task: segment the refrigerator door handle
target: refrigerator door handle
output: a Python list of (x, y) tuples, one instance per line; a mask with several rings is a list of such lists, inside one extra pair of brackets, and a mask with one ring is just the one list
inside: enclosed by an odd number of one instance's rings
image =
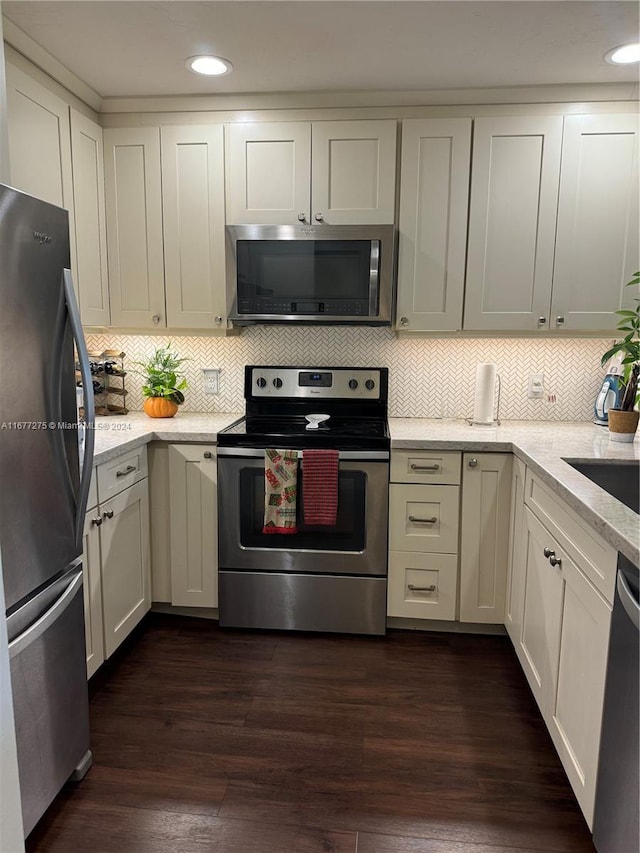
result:
[(9, 656), (11, 660), (27, 648), (34, 642), (56, 621), (69, 605), (82, 584), (83, 577), (81, 570), (69, 585), (65, 591), (43, 615), (21, 634), (9, 643)]
[(82, 471), (76, 509), (75, 529), (76, 541), (81, 550), (85, 515), (93, 467), (93, 463), (95, 436), (95, 413), (93, 385), (88, 354), (82, 328), (79, 310), (74, 290), (72, 277), (70, 269), (63, 269), (63, 284), (69, 319), (78, 357), (83, 387), (85, 422), (84, 454), (82, 462)]

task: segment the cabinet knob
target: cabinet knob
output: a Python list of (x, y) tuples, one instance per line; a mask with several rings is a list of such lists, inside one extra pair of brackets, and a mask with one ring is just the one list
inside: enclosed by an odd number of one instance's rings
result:
[(91, 525), (94, 526), (98, 527), (102, 525), (103, 521), (102, 517), (99, 517), (91, 519)]
[(297, 217), (299, 222), (305, 222), (306, 220), (306, 214), (304, 213), (298, 213), (298, 215)]
[(152, 321), (154, 325), (158, 325), (160, 323), (161, 317), (160, 315), (156, 314), (155, 313), (152, 317)]
[(548, 559), (555, 555), (555, 551), (546, 547), (543, 550), (544, 557)]
[(478, 465), (478, 460), (475, 458), (471, 458), (468, 463), (469, 468), (476, 468)]
[(543, 316), (540, 316), (537, 321), (539, 326), (545, 325), (547, 322), (547, 318)]
[(403, 317), (400, 318), (400, 325), (403, 326), (409, 325), (408, 324), (408, 318), (403, 316)]
[(563, 316), (557, 316), (556, 319), (556, 325), (560, 326), (564, 324), (565, 322), (565, 317)]
[(556, 567), (557, 566), (561, 567), (562, 562), (561, 559), (554, 556), (550, 556), (549, 561), (552, 567)]
[(203, 453), (205, 459), (211, 459), (213, 455), (211, 451), (205, 451), (204, 454)]
[(322, 222), (324, 219), (323, 214), (321, 213), (316, 213), (314, 219), (318, 222)]
[(109, 519), (113, 518), (115, 512), (111, 509), (104, 512), (103, 511), (103, 516), (105, 519)]
[(219, 315), (215, 317), (215, 322), (217, 326), (221, 325), (223, 320), (222, 316), (219, 316)]

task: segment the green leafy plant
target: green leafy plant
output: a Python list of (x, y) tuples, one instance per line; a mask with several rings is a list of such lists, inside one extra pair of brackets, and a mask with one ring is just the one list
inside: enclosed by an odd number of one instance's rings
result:
[[(634, 301), (636, 306), (632, 309), (624, 309), (616, 312), (620, 318), (617, 325), (619, 331), (625, 333), (623, 338), (619, 341), (614, 342), (613, 346), (603, 355), (601, 360), (602, 366), (612, 357), (619, 354), (623, 355), (621, 363), (624, 367), (621, 385), (623, 391), (620, 409), (626, 411), (633, 410), (639, 396), (638, 385), (640, 370), (640, 298), (636, 297)], [(637, 271), (626, 285), (637, 289), (640, 285), (640, 271)]]
[(179, 371), (180, 366), (189, 359), (179, 357), (177, 353), (171, 349), (171, 341), (166, 346), (156, 349), (152, 357), (145, 362), (133, 362), (143, 369), (135, 371), (146, 379), (142, 389), (144, 398), (159, 397), (168, 399), (179, 405), (185, 401), (183, 392), (187, 387), (187, 380)]

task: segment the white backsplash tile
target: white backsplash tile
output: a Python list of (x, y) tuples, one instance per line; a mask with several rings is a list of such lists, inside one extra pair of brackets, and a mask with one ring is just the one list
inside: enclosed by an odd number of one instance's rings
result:
[[(128, 405), (131, 410), (142, 409), (141, 377), (133, 372), (133, 361), (147, 359), (157, 347), (171, 340), (180, 355), (189, 359), (184, 366), (189, 384), (184, 409), (193, 412), (231, 412), (244, 410), (243, 373), (245, 364), (321, 366), (387, 366), (390, 373), (390, 417), (470, 417), (473, 410), (475, 374), (477, 362), (496, 362), (501, 381), (500, 418), (507, 420), (589, 420), (592, 416), (593, 402), (604, 376), (599, 357), (608, 348), (610, 339), (539, 339), (471, 338), (398, 339), (391, 330), (362, 327), (303, 327), (259, 326), (245, 328), (240, 336), (230, 338), (170, 335), (166, 337), (110, 334), (86, 336), (89, 350), (118, 349), (126, 352)], [(208, 396), (203, 393), (202, 368), (220, 368), (220, 394)], [(543, 399), (527, 399), (528, 376), (531, 371), (544, 372), (545, 392)], [(555, 395), (556, 403), (547, 402), (547, 395)]]

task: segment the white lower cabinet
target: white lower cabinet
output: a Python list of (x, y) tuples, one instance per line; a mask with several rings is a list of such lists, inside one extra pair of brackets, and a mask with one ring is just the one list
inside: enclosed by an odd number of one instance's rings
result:
[(464, 453), (463, 457), (460, 558), (460, 622), (501, 624), (504, 618), (508, 552), (512, 455), (496, 453)]
[(521, 592), (523, 580), (524, 560), (522, 555), (523, 539), (524, 497), (526, 470), (526, 465), (518, 458), (514, 456), (512, 465), (510, 524), (504, 624), (517, 652), (517, 644), (522, 622), (522, 607), (523, 601)]
[[(83, 554), (83, 571), (85, 614), (85, 637), (87, 657), (87, 674), (89, 678), (115, 650), (150, 608), (149, 503), (146, 452), (144, 448), (98, 467), (96, 479), (98, 486), (85, 519)], [(131, 476), (136, 481), (128, 484)]]
[(175, 606), (204, 607), (218, 607), (217, 473), (216, 446), (178, 444), (169, 446), (169, 505), (171, 552), (171, 604)]
[(457, 554), (418, 553), (391, 551), (389, 556), (388, 615), (392, 616), (422, 619), (433, 619), (451, 621), (456, 619), (457, 561)]
[[(592, 825), (602, 711), (612, 605), (588, 577), (581, 564), (587, 565), (584, 545), (592, 542), (592, 534), (587, 530), (583, 541), (575, 537), (561, 541), (568, 533), (563, 527), (563, 536), (555, 536), (527, 504), (523, 511), (522, 548), (514, 554), (522, 563), (511, 575), (517, 579), (519, 602), (514, 602), (514, 612), (522, 614), (513, 621), (511, 634), (518, 656), (588, 825)], [(527, 473), (526, 495), (544, 498), (545, 493), (532, 475)]]

